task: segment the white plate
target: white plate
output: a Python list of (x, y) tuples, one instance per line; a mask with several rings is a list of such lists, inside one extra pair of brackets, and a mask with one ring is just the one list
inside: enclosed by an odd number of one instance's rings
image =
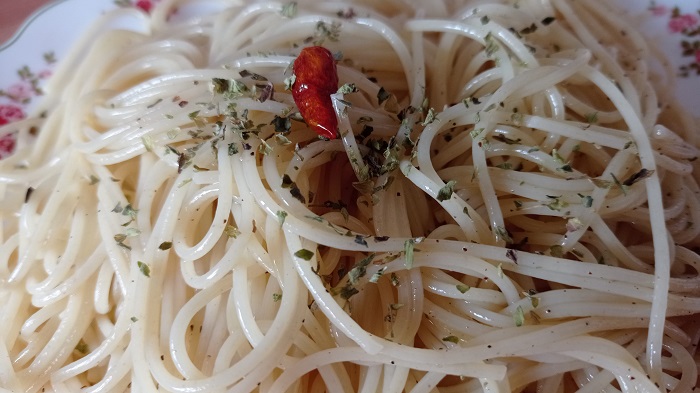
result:
[[(0, 46), (0, 125), (22, 118), (35, 106), (41, 94), (41, 87), (51, 73), (56, 61), (60, 60), (70, 47), (93, 20), (106, 11), (118, 7), (139, 7), (146, 11), (159, 0), (59, 0), (41, 9), (29, 18), (18, 32), (6, 43)], [(700, 117), (700, 33), (700, 1), (672, 0), (614, 0), (635, 22), (649, 39), (656, 42), (669, 58), (679, 77), (675, 93), (696, 117)], [(0, 158), (3, 154), (3, 139), (0, 139)]]

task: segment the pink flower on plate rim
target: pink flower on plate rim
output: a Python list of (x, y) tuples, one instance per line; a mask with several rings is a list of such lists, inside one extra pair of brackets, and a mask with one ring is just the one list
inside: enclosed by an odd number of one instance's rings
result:
[(22, 81), (15, 83), (6, 89), (5, 94), (9, 99), (15, 102), (20, 103), (26, 103), (32, 98), (35, 93), (31, 85), (25, 82)]
[(41, 79), (47, 79), (53, 74), (52, 70), (48, 69), (44, 69), (37, 74), (37, 77)]
[(26, 115), (21, 107), (13, 104), (8, 104), (6, 105), (0, 105), (0, 125), (4, 125), (13, 122), (23, 119)]
[(662, 16), (666, 15), (669, 11), (668, 7), (664, 5), (653, 5), (648, 8), (648, 10), (655, 16)]
[(0, 137), (0, 159), (4, 158), (10, 155), (15, 150), (16, 142), (16, 136), (14, 132), (10, 134), (6, 134)]
[(137, 0), (135, 4), (136, 7), (142, 9), (145, 13), (150, 13), (151, 9), (153, 5), (152, 1), (148, 0)]
[(139, 9), (147, 13), (151, 12), (154, 5), (160, 0), (113, 0), (114, 4), (120, 7), (134, 7)]
[(670, 32), (675, 33), (680, 33), (693, 28), (698, 24), (698, 18), (696, 15), (687, 13), (675, 16), (670, 19), (668, 23), (668, 28)]
[[(6, 104), (4, 105), (0, 105), (0, 126), (14, 122), (22, 119), (26, 116), (23, 110), (20, 106), (12, 104)], [(16, 143), (16, 133), (11, 133), (0, 136), (0, 159), (7, 157), (14, 151)]]

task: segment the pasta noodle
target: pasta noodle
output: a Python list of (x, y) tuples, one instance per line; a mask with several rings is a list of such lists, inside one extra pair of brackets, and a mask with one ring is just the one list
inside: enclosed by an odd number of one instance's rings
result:
[[(35, 117), (0, 128), (1, 133), (18, 132), (17, 152), (0, 162), (1, 223), (0, 268), (0, 387), (12, 392), (492, 392), (689, 392), (697, 387), (700, 297), (700, 199), (697, 133), (693, 118), (672, 97), (673, 71), (658, 67), (658, 51), (601, 0), (387, 1), (207, 2), (164, 0), (148, 15), (124, 8), (103, 15), (62, 62)], [(339, 138), (323, 139), (304, 123), (293, 100), (294, 60), (304, 47), (325, 46), (336, 58), (340, 89), (330, 96), (338, 122)], [(133, 18), (143, 29), (136, 31), (104, 27), (121, 18)]]

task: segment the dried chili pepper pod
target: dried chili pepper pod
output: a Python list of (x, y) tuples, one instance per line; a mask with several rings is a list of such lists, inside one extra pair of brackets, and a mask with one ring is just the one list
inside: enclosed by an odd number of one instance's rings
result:
[(337, 120), (330, 96), (336, 92), (338, 87), (338, 76), (334, 57), (328, 49), (320, 46), (311, 46), (303, 49), (293, 64), (295, 79), (292, 89), (292, 95), (300, 113), (308, 125), (314, 129), (321, 136), (331, 139), (337, 138)]

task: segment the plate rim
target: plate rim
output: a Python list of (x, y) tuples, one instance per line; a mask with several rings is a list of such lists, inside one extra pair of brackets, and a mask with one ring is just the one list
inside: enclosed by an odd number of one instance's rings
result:
[(34, 11), (26, 18), (24, 20), (17, 30), (4, 42), (0, 46), (0, 52), (4, 51), (17, 42), (22, 36), (32, 23), (42, 15), (47, 12), (51, 9), (61, 4), (73, 0), (52, 0)]

